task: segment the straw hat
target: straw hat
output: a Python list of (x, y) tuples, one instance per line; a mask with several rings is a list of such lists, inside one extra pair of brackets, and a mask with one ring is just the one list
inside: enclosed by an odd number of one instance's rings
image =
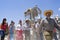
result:
[(47, 14), (50, 14), (50, 17), (53, 13), (53, 11), (51, 10), (48, 10), (44, 11), (44, 13), (45, 17)]

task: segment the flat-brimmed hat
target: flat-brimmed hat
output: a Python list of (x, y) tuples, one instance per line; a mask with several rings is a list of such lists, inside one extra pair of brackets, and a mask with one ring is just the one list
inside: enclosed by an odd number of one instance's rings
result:
[(50, 17), (53, 13), (53, 11), (51, 10), (45, 10), (44, 13), (45, 17), (47, 14), (50, 14)]

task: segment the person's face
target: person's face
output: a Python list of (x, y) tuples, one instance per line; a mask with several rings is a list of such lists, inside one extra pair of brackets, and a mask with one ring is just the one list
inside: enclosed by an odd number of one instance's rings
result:
[(22, 22), (19, 23), (22, 25)]
[(22, 25), (22, 21), (20, 21), (19, 24)]
[(51, 16), (50, 12), (47, 12), (46, 17), (50, 17)]
[(10, 23), (13, 25), (14, 25), (14, 23)]
[(26, 21), (27, 24), (29, 24), (29, 21)]
[(6, 20), (4, 20), (4, 23), (6, 23)]

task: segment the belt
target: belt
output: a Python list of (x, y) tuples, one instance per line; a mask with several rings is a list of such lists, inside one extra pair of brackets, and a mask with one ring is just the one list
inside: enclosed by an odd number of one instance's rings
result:
[(48, 32), (52, 32), (54, 31), (44, 30)]

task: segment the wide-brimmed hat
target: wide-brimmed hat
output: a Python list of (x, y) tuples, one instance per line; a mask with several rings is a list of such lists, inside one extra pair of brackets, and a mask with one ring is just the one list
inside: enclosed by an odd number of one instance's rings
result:
[(26, 19), (25, 22), (30, 22), (30, 19)]
[(53, 13), (53, 11), (51, 10), (45, 10), (44, 13), (45, 17), (47, 14), (50, 14), (50, 17)]

